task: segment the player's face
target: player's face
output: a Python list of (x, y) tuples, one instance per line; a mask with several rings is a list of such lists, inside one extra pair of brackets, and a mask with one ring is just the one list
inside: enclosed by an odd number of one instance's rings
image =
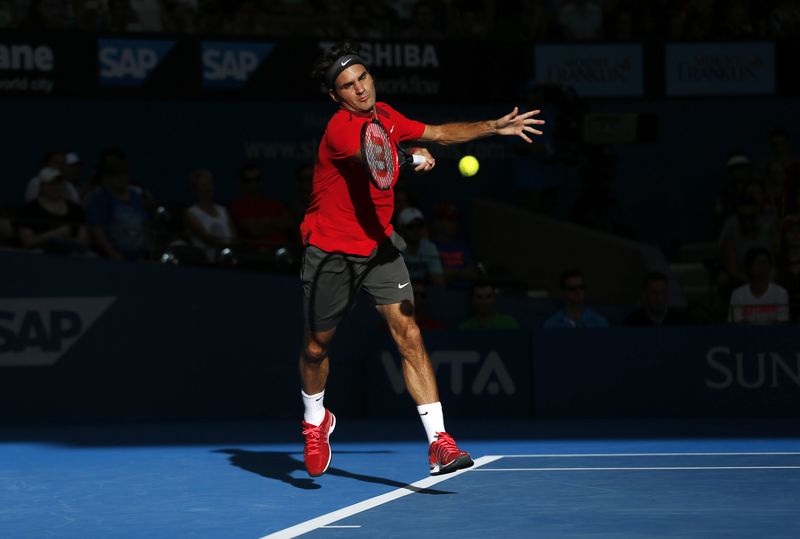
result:
[(365, 113), (372, 111), (376, 101), (374, 81), (364, 65), (357, 64), (346, 69), (339, 74), (335, 82), (335, 88), (331, 93), (331, 97), (345, 108), (351, 111)]

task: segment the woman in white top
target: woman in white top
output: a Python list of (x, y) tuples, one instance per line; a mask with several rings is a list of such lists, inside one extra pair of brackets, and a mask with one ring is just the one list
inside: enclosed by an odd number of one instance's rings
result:
[(214, 202), (214, 185), (213, 176), (208, 170), (196, 170), (191, 175), (191, 186), (196, 198), (196, 204), (187, 209), (185, 215), (185, 220), (191, 243), (204, 251), (209, 261), (213, 262), (217, 261), (220, 250), (237, 242), (238, 238), (233, 222), (225, 208)]

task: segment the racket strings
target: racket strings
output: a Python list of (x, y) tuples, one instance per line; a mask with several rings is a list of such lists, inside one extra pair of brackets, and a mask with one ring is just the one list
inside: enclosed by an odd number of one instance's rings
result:
[(391, 148), (392, 143), (385, 131), (378, 124), (368, 124), (366, 128), (364, 145), (365, 153), (364, 158), (376, 184), (381, 189), (386, 189), (390, 188), (395, 176), (395, 164)]

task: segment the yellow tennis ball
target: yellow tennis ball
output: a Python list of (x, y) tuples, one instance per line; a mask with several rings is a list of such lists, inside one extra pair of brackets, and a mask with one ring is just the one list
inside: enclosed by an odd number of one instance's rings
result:
[(466, 155), (460, 159), (458, 166), (459, 171), (461, 175), (466, 177), (470, 177), (474, 175), (478, 172), (479, 168), (479, 162), (474, 156), (470, 155)]

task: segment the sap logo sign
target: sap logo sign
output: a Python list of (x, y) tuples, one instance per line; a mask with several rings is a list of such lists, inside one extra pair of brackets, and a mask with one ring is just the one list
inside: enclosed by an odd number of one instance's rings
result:
[(45, 366), (55, 364), (60, 358), (95, 322), (111, 305), (116, 299), (111, 297), (88, 298), (23, 298), (0, 300), (0, 367), (9, 366)]
[[(431, 362), (437, 377), (441, 366), (449, 366), (449, 390), (454, 395), (462, 395), (465, 391), (465, 384), (472, 395), (496, 395), (502, 392), (507, 395), (513, 395), (516, 391), (514, 381), (498, 353), (494, 351), (490, 351), (482, 362), (479, 351), (461, 350), (454, 351), (441, 350), (431, 353)], [(395, 394), (401, 394), (405, 389), (405, 384), (401, 367), (390, 352), (386, 351), (381, 354), (381, 360)]]
[(254, 71), (259, 67), (274, 48), (274, 44), (265, 43), (203, 42), (202, 47), (203, 80), (206, 87), (230, 87), (234, 88), (243, 86), (250, 78)]
[(99, 50), (100, 83), (107, 86), (139, 86), (146, 80), (174, 45), (174, 41), (156, 40), (99, 40), (98, 46)]

